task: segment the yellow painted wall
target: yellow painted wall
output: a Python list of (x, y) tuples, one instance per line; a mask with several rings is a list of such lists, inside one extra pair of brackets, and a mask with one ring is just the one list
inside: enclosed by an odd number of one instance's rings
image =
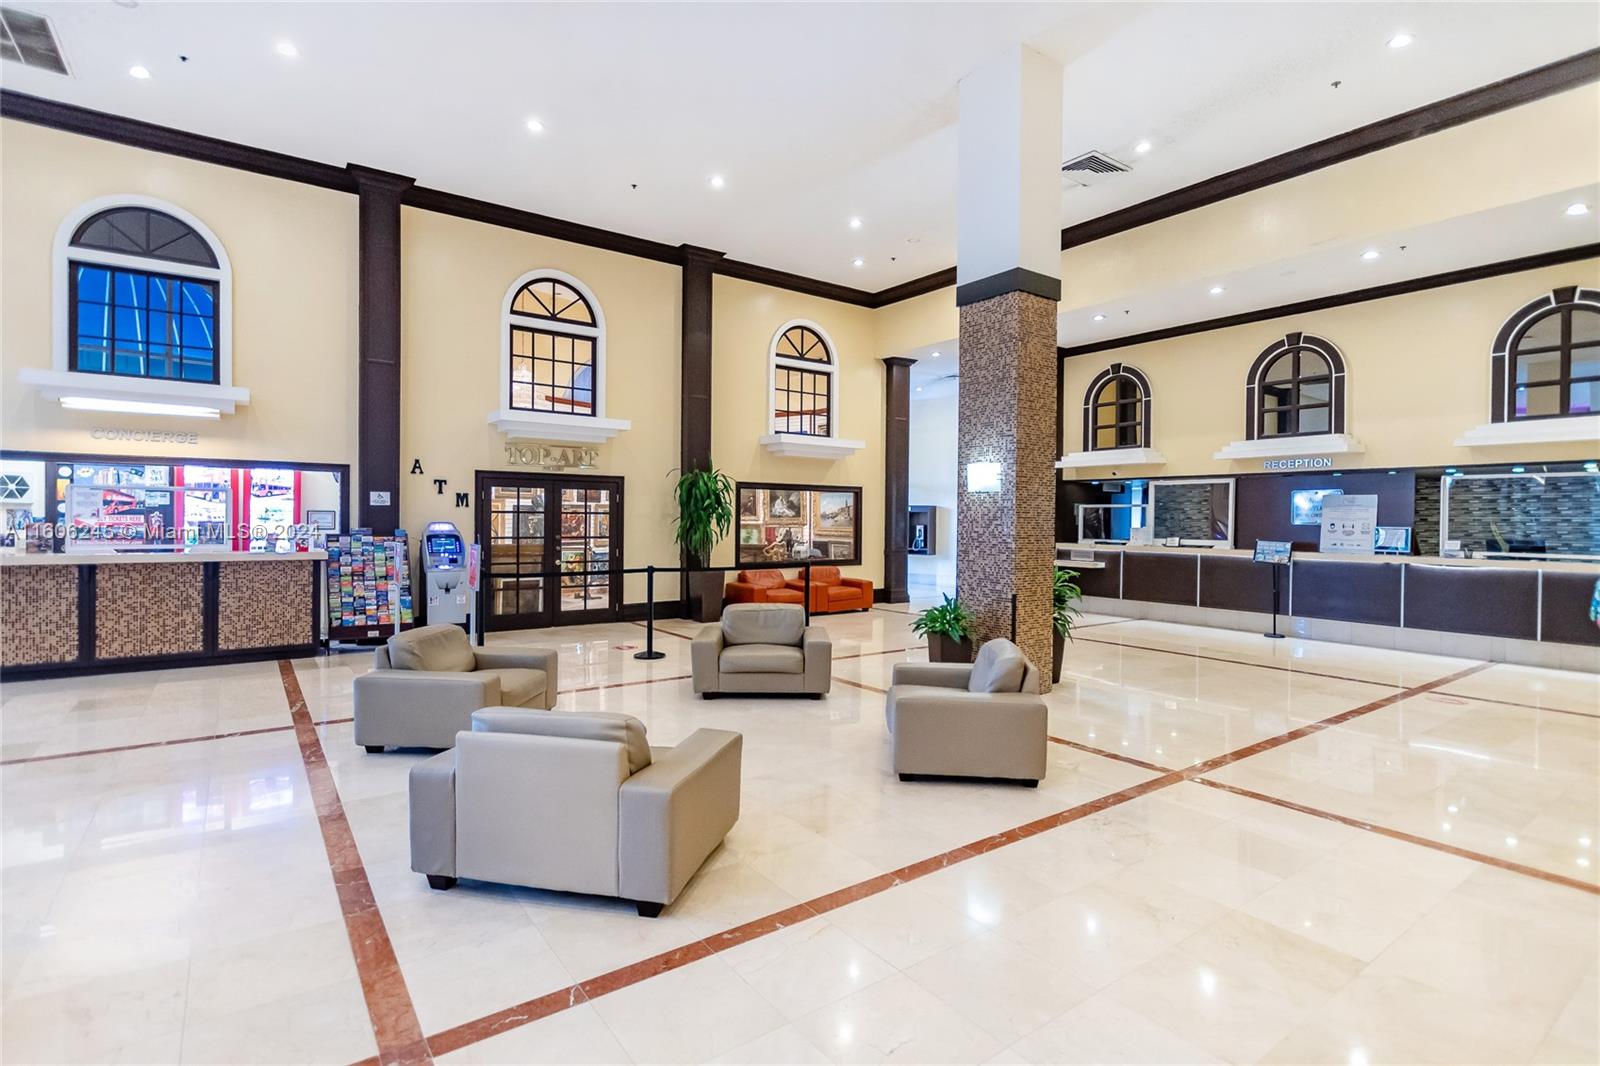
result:
[[(1216, 461), (1211, 453), (1243, 436), (1246, 375), (1260, 351), (1293, 330), (1330, 340), (1344, 355), (1347, 371), (1346, 431), (1366, 446), (1362, 454), (1334, 457), (1334, 465), (1347, 469), (1594, 458), (1600, 442), (1460, 449), (1452, 441), (1490, 418), (1490, 347), (1503, 321), (1525, 303), (1564, 285), (1600, 286), (1600, 260), (1587, 260), (1311, 313), (1068, 358), (1064, 386), (1067, 449), (1082, 447), (1082, 400), (1093, 377), (1113, 361), (1134, 365), (1150, 379), (1153, 401), (1152, 445), (1166, 458), (1165, 467), (1129, 468), (1118, 473), (1156, 476), (1261, 470), (1261, 461)], [(1106, 475), (1110, 468), (1084, 468), (1070, 473), (1074, 477)]]
[[(623, 477), (625, 499), (624, 564), (673, 564), (679, 556), (672, 535), (673, 504), (669, 476), (679, 456), (680, 337), (681, 291), (678, 267), (408, 207), (402, 212), (402, 520), (407, 529), (418, 533), (428, 520), (452, 520), (468, 537), (475, 528), (472, 509), (454, 507), (454, 492), (474, 492), (475, 471), (525, 470), (506, 461), (505, 436), (486, 422), (492, 412), (506, 405), (499, 396), (502, 305), (511, 283), (530, 270), (550, 268), (580, 279), (593, 293), (605, 318), (606, 417), (631, 420), (632, 427), (600, 446), (596, 469), (571, 472)], [(629, 577), (624, 590), (626, 603), (644, 600), (644, 577)], [(676, 577), (658, 580), (658, 598), (677, 597)], [(447, 478), (446, 495), (435, 495), (433, 478)], [(409, 475), (412, 458), (421, 459), (425, 475)]]
[[(871, 310), (719, 276), (713, 280), (713, 464), (737, 481), (858, 486), (862, 488), (862, 566), (845, 569), (847, 574), (868, 578), (881, 587), (883, 576), (883, 468), (884, 375)], [(865, 448), (838, 461), (773, 456), (758, 443), (769, 431), (768, 360), (775, 331), (791, 319), (807, 319), (823, 327), (833, 342), (840, 369), (836, 380), (838, 437), (865, 441)], [(713, 558), (718, 565), (733, 565), (736, 534), (721, 544)]]
[[(352, 464), (356, 456), (357, 317), (356, 312), (356, 200), (353, 196), (7, 120), (0, 120), (0, 447), (8, 449)], [(21, 368), (51, 369), (51, 256), (57, 226), (67, 214), (89, 200), (122, 192), (166, 200), (198, 217), (219, 237), (233, 267), (233, 384), (251, 389), (251, 404), (216, 421), (68, 411), (17, 381)], [(196, 446), (98, 441), (89, 434), (98, 427), (196, 432)]]

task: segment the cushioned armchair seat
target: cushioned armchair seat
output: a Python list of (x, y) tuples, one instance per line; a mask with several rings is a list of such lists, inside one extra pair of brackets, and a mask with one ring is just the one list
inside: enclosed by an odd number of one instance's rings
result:
[(678, 895), (739, 818), (742, 736), (735, 732), (702, 728), (671, 748), (649, 747), (642, 722), (624, 714), (485, 708), (475, 712), (453, 748), (412, 767), (409, 780), (411, 867), (437, 889), (447, 889), (463, 878), (634, 900), (641, 915), (654, 917)]
[(375, 651), (373, 670), (354, 681), (354, 729), (356, 743), (376, 752), (386, 747), (450, 748), (458, 732), (469, 727), (473, 711), (486, 705), (551, 709), (557, 696), (558, 656), (556, 649), (496, 650), (475, 649), (459, 626), (436, 624), (397, 634)]
[(729, 693), (787, 693), (821, 698), (831, 687), (831, 642), (823, 630), (805, 625), (804, 610), (798, 605), (744, 603), (727, 605), (719, 622), (704, 626), (691, 645), (693, 690), (707, 698)]
[(992, 640), (984, 644), (973, 664), (898, 663), (894, 668), (886, 705), (886, 721), (892, 737), (894, 771), (904, 780), (925, 776), (1009, 779), (1035, 786), (1046, 774), (1048, 736), (1047, 707), (1038, 694), (1040, 673), (1009, 640)]

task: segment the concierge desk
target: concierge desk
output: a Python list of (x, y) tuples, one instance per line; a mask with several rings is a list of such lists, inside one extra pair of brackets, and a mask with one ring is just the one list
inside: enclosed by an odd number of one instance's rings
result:
[[(1296, 553), (1288, 566), (1279, 567), (1281, 631), (1311, 638), (1573, 668), (1600, 669), (1600, 630), (1589, 619), (1589, 607), (1600, 566), (1573, 562)], [(1254, 562), (1250, 550), (1093, 546), (1096, 565), (1080, 568), (1078, 583), (1087, 598), (1085, 608), (1105, 613), (1253, 630), (1267, 626), (1272, 605), (1272, 565)], [(1088, 550), (1089, 546), (1058, 545), (1058, 566), (1074, 569), (1067, 549)]]
[(319, 638), (319, 568), (327, 553), (316, 551), (287, 554), (211, 551), (37, 554), (0, 557), (0, 675), (7, 679), (77, 672), (144, 669), (315, 654)]

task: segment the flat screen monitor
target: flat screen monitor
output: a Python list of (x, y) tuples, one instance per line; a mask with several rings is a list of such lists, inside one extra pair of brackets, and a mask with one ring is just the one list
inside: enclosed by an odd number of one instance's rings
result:
[(1376, 526), (1375, 551), (1381, 553), (1388, 553), (1409, 555), (1411, 551), (1412, 527)]
[(1291, 491), (1291, 524), (1315, 526), (1320, 525), (1322, 513), (1322, 502), (1325, 497), (1332, 495), (1343, 495), (1343, 490), (1335, 488), (1303, 489)]

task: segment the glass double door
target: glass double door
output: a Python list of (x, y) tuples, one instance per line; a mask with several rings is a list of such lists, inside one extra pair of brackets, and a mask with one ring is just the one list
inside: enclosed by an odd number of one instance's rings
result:
[(478, 486), (479, 542), (487, 547), (483, 579), (484, 631), (567, 625), (616, 620), (621, 616), (621, 576), (598, 572), (622, 568), (622, 484), (620, 479), (570, 476), (479, 473)]

